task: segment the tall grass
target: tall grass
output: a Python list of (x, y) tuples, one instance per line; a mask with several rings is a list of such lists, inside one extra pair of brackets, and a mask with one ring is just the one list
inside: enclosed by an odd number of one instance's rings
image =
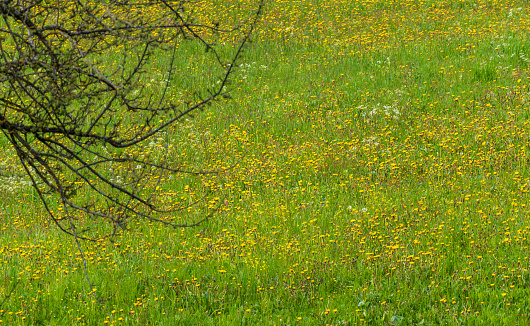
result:
[[(2, 139), (0, 202), (0, 300), (17, 286), (0, 310), (2, 324), (216, 325), (220, 324), (311, 325), (521, 324), (530, 323), (530, 287), (528, 237), (530, 231), (528, 193), (530, 186), (529, 153), (530, 9), (524, 0), (328, 1), (269, 1), (262, 24), (238, 72), (233, 100), (217, 103), (193, 119), (166, 132), (177, 162), (217, 170), (239, 161), (233, 170), (197, 179), (179, 176), (166, 180), (162, 191), (191, 200), (195, 191), (215, 190), (216, 201), (224, 203), (218, 214), (197, 228), (176, 230), (140, 221), (111, 242), (85, 243), (89, 271), (102, 303), (95, 302), (87, 289), (80, 258), (72, 240), (48, 224), (44, 210), (16, 166), (13, 153)], [(229, 1), (198, 2), (197, 13), (208, 19)], [(199, 68), (201, 53), (189, 66)], [(156, 152), (156, 142), (142, 149)]]

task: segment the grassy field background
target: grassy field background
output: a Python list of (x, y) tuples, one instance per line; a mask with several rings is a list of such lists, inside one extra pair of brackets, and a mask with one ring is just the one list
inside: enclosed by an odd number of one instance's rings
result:
[[(171, 139), (175, 157), (193, 165), (220, 169), (239, 162), (228, 172), (196, 178), (180, 176), (166, 181), (162, 190), (185, 199), (205, 189), (215, 190), (211, 204), (223, 203), (218, 214), (198, 227), (180, 230), (138, 220), (111, 242), (83, 243), (89, 271), (102, 304), (95, 301), (88, 288), (75, 242), (49, 224), (43, 208), (16, 161), (15, 155), (4, 140), (0, 142), (0, 301), (7, 297), (0, 310), (1, 325), (256, 325), (441, 325), (530, 325), (530, 254), (529, 250), (530, 132), (530, 7), (525, 0), (386, 0), (268, 1), (259, 27), (235, 77), (237, 84), (232, 100), (220, 102), (159, 138)], [(212, 0), (197, 2), (196, 13), (207, 20), (231, 14), (233, 3)], [(200, 75), (201, 54), (186, 67)], [(145, 145), (145, 150), (157, 151), (157, 139)], [(253, 2), (239, 1), (240, 6), (251, 8)]]

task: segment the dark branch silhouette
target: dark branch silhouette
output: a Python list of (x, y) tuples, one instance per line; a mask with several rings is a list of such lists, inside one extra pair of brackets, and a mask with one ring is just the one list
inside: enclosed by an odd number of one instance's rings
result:
[[(209, 217), (215, 209), (189, 224), (180, 224), (174, 215), (208, 199), (208, 192), (191, 202), (182, 202), (177, 198), (169, 202), (159, 200), (158, 193), (164, 175), (180, 173), (196, 175), (214, 172), (181, 168), (167, 154), (167, 148), (155, 157), (138, 149), (150, 139), (221, 97), (228, 97), (230, 78), (257, 22), (263, 3), (257, 4), (253, 16), (236, 25), (225, 28), (216, 23), (208, 24), (196, 22), (188, 12), (190, 4), (183, 0), (136, 0), (82, 1), (0, 0), (0, 129), (13, 147), (51, 218), (61, 230), (79, 239), (96, 240), (95, 233), (87, 233), (81, 226), (93, 220), (108, 222), (111, 231), (97, 236), (112, 236), (134, 218), (143, 218), (176, 227), (188, 227), (196, 225)], [(178, 65), (187, 60), (178, 49), (191, 43), (203, 48), (216, 68), (210, 70), (218, 80), (214, 87), (187, 89), (189, 95), (173, 91), (176, 86), (187, 85), (187, 76), (179, 72)], [(210, 40), (235, 33), (241, 37), (229, 56)], [(162, 77), (154, 91), (146, 86), (145, 80), (152, 77), (152, 67), (158, 68)], [(117, 180), (115, 166), (119, 166), (121, 179)]]

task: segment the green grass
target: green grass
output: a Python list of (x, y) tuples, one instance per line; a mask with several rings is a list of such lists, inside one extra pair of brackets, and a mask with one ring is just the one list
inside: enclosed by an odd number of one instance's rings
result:
[[(102, 302), (97, 304), (89, 292), (74, 241), (50, 225), (40, 203), (28, 185), (0, 189), (0, 300), (18, 283), (0, 310), (2, 325), (59, 325), (138, 325), (256, 325), (441, 325), (525, 325), (530, 323), (530, 254), (528, 249), (530, 169), (529, 56), (530, 7), (522, 0), (423, 1), (327, 1), (269, 2), (260, 26), (237, 74), (233, 100), (218, 102), (193, 119), (167, 132), (175, 153), (184, 153), (178, 160), (190, 165), (216, 169), (241, 159), (238, 165), (226, 173), (201, 177), (175, 176), (162, 187), (188, 199), (210, 187), (225, 204), (219, 213), (198, 228), (175, 230), (138, 220), (112, 242), (83, 243), (91, 279)], [(0, 178), (24, 181), (7, 143), (0, 138), (3, 154), (0, 160)], [(200, 212), (191, 211), (183, 219), (197, 217)], [(206, 19), (216, 11), (205, 10)]]

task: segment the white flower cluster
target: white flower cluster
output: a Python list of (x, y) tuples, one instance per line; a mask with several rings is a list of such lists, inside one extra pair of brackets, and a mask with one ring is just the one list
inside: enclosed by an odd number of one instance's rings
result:
[(391, 61), (390, 57), (388, 57), (383, 61), (379, 61), (379, 60), (374, 63), (374, 65), (378, 68), (385, 68), (389, 69), (391, 66)]
[(149, 147), (152, 148), (162, 147), (165, 139), (166, 137), (166, 131), (162, 131), (157, 134), (158, 137), (154, 137), (154, 136), (150, 138)]
[(376, 137), (370, 137), (362, 140), (362, 142), (370, 147), (377, 147), (380, 143), (376, 141)]
[(389, 116), (396, 120), (398, 119), (401, 114), (401, 113), (398, 108), (393, 105), (385, 105), (381, 106), (378, 102), (371, 110), (368, 108), (362, 105), (357, 108), (362, 110), (362, 114), (361, 112), (362, 117), (368, 120), (372, 120), (378, 116)]
[[(249, 70), (255, 68), (252, 66), (256, 64), (256, 62), (251, 62), (253, 63), (243, 63), (239, 65), (240, 71), (245, 73)], [(268, 69), (268, 66), (262, 65), (261, 66), (260, 64), (259, 69), (265, 70)], [(242, 77), (245, 79), (249, 76), (246, 75)]]
[(527, 57), (525, 53), (521, 52), (519, 55), (519, 58), (523, 61), (527, 63), (530, 63), (530, 59)]
[[(514, 11), (513, 7), (512, 9), (509, 10), (508, 14), (508, 18), (509, 18), (513, 17)], [(519, 7), (515, 10), (520, 11), (524, 8), (520, 7)]]
[(10, 173), (2, 173), (8, 169), (8, 165), (5, 163), (0, 163), (0, 193), (4, 192), (13, 193), (17, 192), (18, 190), (22, 190), (27, 188), (31, 186), (31, 181), (23, 175), (13, 175)]
[(15, 193), (19, 190), (25, 189), (31, 186), (31, 182), (22, 178), (18, 177), (6, 177), (8, 178), (3, 177), (5, 178), (0, 178), (0, 193), (3, 192)]

